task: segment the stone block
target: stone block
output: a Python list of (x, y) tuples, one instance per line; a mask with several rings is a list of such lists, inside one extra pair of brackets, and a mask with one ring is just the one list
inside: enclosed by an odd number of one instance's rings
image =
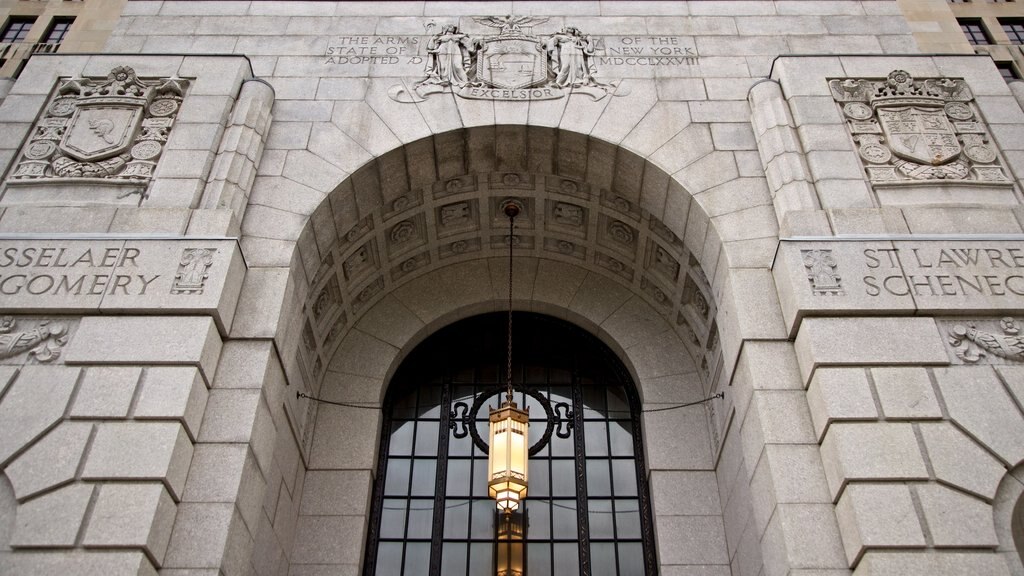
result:
[(946, 365), (949, 360), (934, 320), (930, 318), (805, 318), (801, 324), (794, 344), (804, 381), (808, 381), (814, 370), (820, 366), (837, 365), (899, 365), (918, 364)]
[(296, 528), (295, 542), (292, 557), (297, 564), (356, 564), (360, 561), (359, 552), (362, 548), (365, 525), (363, 516), (299, 516)]
[(924, 519), (935, 547), (967, 548), (974, 547), (997, 547), (999, 543), (993, 527), (993, 511), (991, 505), (976, 498), (953, 490), (939, 484), (930, 483), (914, 487), (924, 515)]
[(17, 378), (0, 401), (0, 465), (6, 465), (14, 454), (28, 445), (57, 423), (63, 415), (81, 370), (62, 366), (48, 366), (30, 365), (22, 368)]
[(212, 379), (222, 344), (213, 319), (209, 317), (134, 317), (130, 316), (104, 317), (91, 316), (83, 318), (75, 337), (67, 347), (64, 357), (67, 364), (181, 364), (197, 366), (208, 383)]
[(354, 410), (321, 405), (318, 410), (317, 419), (310, 455), (309, 468), (314, 469), (371, 469), (374, 467), (380, 415), (374, 410)]
[(762, 539), (766, 575), (797, 574), (796, 570), (801, 568), (826, 569), (841, 569), (847, 566), (834, 509), (830, 504), (780, 504)]
[(127, 416), (142, 370), (136, 367), (89, 367), (86, 372), (70, 413), (71, 418), (123, 418)]
[(10, 544), (12, 548), (27, 547), (72, 547), (75, 543), (76, 537), (85, 515), (94, 487), (83, 483), (75, 483), (23, 503), (19, 505)]
[(370, 495), (372, 487), (372, 478), (369, 470), (309, 470), (306, 474), (299, 512), (303, 516), (365, 515), (368, 511)]
[(872, 368), (871, 372), (885, 418), (901, 418), (913, 419), (940, 418), (942, 414), (929, 377), (925, 369), (909, 367), (905, 368)]
[(849, 481), (868, 480), (916, 480), (929, 478), (911, 423), (836, 423), (830, 427), (821, 445), (822, 460), (831, 493), (834, 499), (840, 496)]
[(992, 369), (988, 367), (952, 367), (935, 369), (934, 374), (950, 418), (1010, 466), (1024, 459), (1024, 418)]
[(221, 568), (232, 522), (243, 522), (233, 503), (183, 503), (178, 506), (178, 510), (164, 562), (164, 568)]
[[(108, 576), (157, 576), (157, 572), (150, 560), (142, 552), (132, 551), (103, 552), (61, 551), (52, 551), (21, 554), (0, 554), (0, 574), (16, 574), (20, 576), (51, 576), (55, 574), (94, 574)], [(176, 576), (200, 576), (194, 574)]]
[(655, 522), (661, 562), (665, 564), (728, 564), (724, 524), (720, 516), (659, 516)]
[(208, 396), (206, 385), (196, 368), (188, 367), (148, 367), (140, 395), (133, 415), (138, 420), (179, 420), (191, 439), (195, 440), (198, 435)]
[(200, 434), (200, 442), (239, 442), (246, 443), (250, 440), (255, 422), (261, 393), (258, 389), (215, 389), (210, 392)]
[(835, 508), (846, 556), (851, 566), (855, 566), (867, 550), (873, 548), (925, 548), (925, 539), (908, 486), (904, 484), (853, 484), (847, 488)]
[(984, 449), (958, 429), (948, 422), (921, 424), (919, 427), (931, 465), (938, 480), (988, 499), (993, 498), (1000, 483), (1005, 474), (1005, 468)]
[(158, 567), (162, 564), (174, 521), (176, 509), (175, 503), (161, 483), (132, 484), (112, 483), (101, 485), (82, 544), (87, 548), (132, 547), (142, 548)]
[(160, 422), (99, 423), (82, 475), (83, 479), (100, 480), (156, 480), (164, 483), (176, 501), (181, 497), (193, 451), (193, 446), (182, 426), (178, 423)]
[(814, 374), (807, 392), (807, 400), (809, 405), (817, 439), (821, 441), (832, 422), (837, 421), (875, 420), (878, 415), (864, 369), (854, 368), (819, 368)]
[(870, 551), (864, 555), (854, 574), (858, 576), (959, 576), (967, 574), (984, 574), (988, 576), (1009, 576), (1010, 573), (1004, 560), (997, 555), (987, 551), (971, 552), (945, 551), (911, 552), (886, 551)]
[(92, 424), (65, 422), (53, 429), (26, 451), (22, 453), (5, 468), (4, 473), (10, 481), (15, 495), (19, 500), (23, 500), (43, 491), (68, 482), (74, 479), (92, 429)]
[(649, 480), (654, 512), (655, 516), (685, 516), (700, 515), (715, 516), (721, 514), (722, 508), (715, 474), (710, 471), (652, 471)]

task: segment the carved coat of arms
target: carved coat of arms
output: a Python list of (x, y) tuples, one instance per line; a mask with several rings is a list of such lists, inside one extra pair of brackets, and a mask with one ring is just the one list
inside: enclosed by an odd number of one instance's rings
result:
[(426, 43), (425, 78), (411, 85), (396, 85), (388, 93), (394, 100), (402, 102), (418, 102), (435, 93), (453, 92), (463, 98), (503, 100), (542, 100), (562, 97), (569, 91), (586, 94), (596, 101), (608, 95), (625, 95), (626, 91), (619, 87), (618, 81), (603, 83), (596, 79), (595, 56), (597, 41), (577, 28), (568, 25), (552, 35), (540, 36), (532, 34), (532, 27), (547, 22), (547, 18), (525, 16), (475, 17), (476, 22), (498, 30), (498, 35), (477, 37), (462, 33), (456, 25), (445, 25)]
[(998, 163), (998, 156), (983, 124), (970, 105), (973, 95), (963, 80), (946, 78), (915, 80), (907, 71), (895, 70), (884, 80), (853, 79), (831, 80), (829, 84), (834, 98), (840, 104), (870, 180), (878, 185), (927, 180), (963, 181), (970, 180), (992, 184), (1011, 184)]

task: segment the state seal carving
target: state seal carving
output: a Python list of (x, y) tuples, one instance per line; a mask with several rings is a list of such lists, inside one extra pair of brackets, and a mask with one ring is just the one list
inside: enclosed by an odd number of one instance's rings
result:
[(566, 26), (554, 34), (540, 36), (532, 34), (532, 27), (547, 22), (548, 18), (512, 15), (501, 17), (475, 17), (474, 21), (499, 31), (497, 35), (474, 36), (461, 32), (455, 24), (444, 25), (431, 37), (426, 46), (427, 58), (423, 78), (410, 86), (405, 84), (393, 86), (388, 95), (398, 102), (420, 102), (432, 94), (450, 92), (467, 99), (516, 100), (543, 100), (560, 98), (569, 93), (586, 94), (596, 101), (609, 95), (620, 96), (629, 93), (616, 81), (602, 82), (597, 79), (596, 53), (597, 41), (576, 27)]
[(916, 80), (906, 71), (894, 70), (883, 80), (861, 79), (835, 79), (828, 82), (834, 98), (842, 107), (842, 112), (856, 144), (870, 181), (876, 184), (895, 184), (926, 181), (956, 181), (1009, 186), (1011, 182), (998, 163), (998, 155), (984, 126), (971, 107), (973, 95), (962, 79), (939, 78)]

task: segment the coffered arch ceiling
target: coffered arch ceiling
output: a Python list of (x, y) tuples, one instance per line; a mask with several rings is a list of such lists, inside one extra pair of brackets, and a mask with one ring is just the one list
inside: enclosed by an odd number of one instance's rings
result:
[[(418, 280), (415, 290), (461, 292), (450, 296), (455, 307), (464, 289), (443, 281), (444, 275), (477, 275), (474, 287), (485, 284), (487, 295), (477, 298), (476, 311), (499, 307), (506, 294), (508, 220), (499, 207), (509, 199), (523, 204), (513, 241), (519, 282), (532, 283), (513, 292), (517, 308), (553, 310), (559, 306), (531, 301), (538, 276), (582, 274), (599, 277), (609, 292), (624, 291), (649, 315), (657, 315), (686, 349), (706, 391), (720, 368), (720, 344), (711, 276), (718, 265), (723, 240), (703, 208), (679, 182), (647, 160), (613, 144), (573, 132), (533, 126), (489, 126), (442, 133), (410, 143), (374, 159), (340, 184), (312, 215), (297, 243), (305, 282), (295, 282), (302, 309), (289, 326), (286, 341), (296, 342), (295, 367), (315, 392), (346, 337), (373, 308)], [(738, 194), (737, 203), (752, 202), (750, 195)], [(770, 205), (770, 198), (752, 200), (756, 206)]]

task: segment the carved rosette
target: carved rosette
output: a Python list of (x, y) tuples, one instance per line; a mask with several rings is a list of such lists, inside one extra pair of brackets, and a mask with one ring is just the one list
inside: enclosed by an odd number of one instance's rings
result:
[(116, 67), (103, 79), (76, 78), (63, 81), (32, 130), (10, 180), (14, 184), (59, 179), (98, 179), (106, 182), (147, 183), (151, 178), (183, 100), (188, 81), (176, 78), (141, 81), (131, 67)]
[(982, 319), (974, 320), (952, 319), (939, 321), (945, 336), (948, 349), (956, 359), (965, 364), (1007, 364), (1024, 363), (1024, 326), (1014, 317), (1004, 317), (997, 319)]
[(998, 154), (985, 126), (972, 105), (973, 95), (963, 80), (945, 78), (916, 80), (905, 71), (895, 70), (885, 79), (836, 79), (828, 82), (834, 98), (839, 104), (870, 181), (874, 184), (891, 184), (950, 181), (1010, 186), (1010, 182), (998, 160)]

